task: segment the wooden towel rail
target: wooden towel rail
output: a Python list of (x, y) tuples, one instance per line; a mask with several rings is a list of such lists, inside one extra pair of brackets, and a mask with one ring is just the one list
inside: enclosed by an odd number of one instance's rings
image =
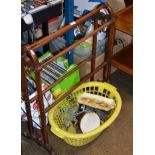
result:
[[(28, 122), (27, 121), (28, 128), (28, 132), (22, 134), (29, 137), (35, 141), (49, 152), (50, 155), (55, 155), (56, 153), (53, 149), (51, 145), (49, 144), (48, 135), (48, 130), (46, 124), (46, 120), (45, 113), (47, 112), (54, 106), (74, 90), (80, 85), (84, 82), (90, 78), (90, 80), (94, 80), (94, 74), (99, 71), (99, 70), (104, 68), (104, 80), (106, 80), (106, 71), (108, 67), (107, 62), (110, 61), (108, 55), (109, 51), (112, 50), (113, 45), (114, 27), (114, 15), (112, 10), (109, 6), (108, 3), (104, 3), (99, 5), (93, 10), (89, 13), (73, 22), (68, 25), (65, 26), (59, 30), (37, 41), (30, 45), (28, 44), (23, 47), (22, 46), (21, 56), (22, 84), (22, 88), (23, 98), (25, 102), (27, 114)], [(74, 48), (80, 44), (80, 43), (89, 38), (89, 37), (93, 37), (93, 47), (92, 54), (90, 58), (85, 59), (80, 63), (72, 70), (52, 84), (47, 87), (43, 92), (42, 90), (40, 73), (42, 69), (43, 68), (59, 57), (67, 53)], [(94, 30), (89, 34), (64, 49), (43, 63), (39, 63), (36, 53), (36, 50), (40, 47), (44, 46), (52, 40), (56, 39), (58, 37), (63, 35), (70, 30), (75, 28), (78, 25), (84, 23), (87, 19), (92, 18), (94, 21)], [(77, 70), (86, 63), (88, 59), (91, 59), (91, 72), (81, 79), (79, 83), (74, 86), (74, 87), (64, 94), (52, 104), (52, 105), (45, 109), (44, 107), (43, 98), (43, 94), (44, 94), (49, 90), (75, 71)], [(106, 26), (108, 29), (108, 42), (107, 51), (105, 56), (105, 60), (101, 65), (96, 68), (95, 67), (96, 52), (97, 42), (97, 33), (105, 28)], [(37, 137), (34, 127), (33, 128), (32, 117), (30, 107), (30, 103), (36, 99), (38, 100), (40, 113), (41, 123), (41, 137)], [(30, 68), (34, 71), (36, 79), (35, 80), (37, 88), (37, 95), (30, 100), (29, 98), (29, 94), (26, 79), (26, 73), (25, 68), (26, 66)], [(102, 16), (103, 20), (102, 24), (98, 25), (98, 19), (100, 12), (102, 9), (106, 9), (108, 12), (108, 16), (107, 21), (103, 18), (107, 16)]]

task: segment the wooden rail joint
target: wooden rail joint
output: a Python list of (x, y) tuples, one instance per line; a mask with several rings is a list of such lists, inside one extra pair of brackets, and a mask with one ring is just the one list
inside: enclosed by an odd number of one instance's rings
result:
[(37, 69), (39, 65), (39, 63), (38, 58), (36, 54), (32, 49), (31, 51), (31, 46), (28, 44), (23, 46), (21, 51), (23, 52), (21, 52), (22, 56), (22, 61), (25, 63), (23, 64), (27, 66), (31, 69)]
[[(109, 14), (108, 20), (111, 19), (114, 23), (115, 21), (115, 16), (113, 11), (109, 4), (106, 2), (102, 4), (99, 4), (96, 8), (100, 7), (100, 6), (104, 5), (104, 8), (106, 8)], [(106, 16), (103, 16), (103, 13), (102, 16), (106, 18)]]

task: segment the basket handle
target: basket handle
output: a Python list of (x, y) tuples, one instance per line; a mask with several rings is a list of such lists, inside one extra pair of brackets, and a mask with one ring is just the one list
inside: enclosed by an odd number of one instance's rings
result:
[(112, 88), (113, 90), (117, 90), (117, 88), (110, 84), (106, 82), (103, 82), (103, 84), (107, 86)]
[(50, 129), (56, 136), (57, 136), (62, 139), (64, 138), (64, 136), (61, 132), (63, 131), (60, 131), (60, 129), (56, 127), (55, 128), (53, 127), (52, 129), (52, 125)]

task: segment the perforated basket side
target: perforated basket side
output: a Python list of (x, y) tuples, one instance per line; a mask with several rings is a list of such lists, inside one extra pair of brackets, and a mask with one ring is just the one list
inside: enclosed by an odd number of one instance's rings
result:
[(63, 116), (64, 108), (64, 107), (68, 105), (68, 100), (67, 102), (66, 98), (64, 99), (60, 102), (53, 108), (49, 111), (49, 121), (51, 125), (51, 131), (56, 135), (61, 138), (67, 143), (73, 146), (81, 146), (87, 144), (93, 140), (105, 129), (113, 123), (113, 122), (117, 117), (120, 111), (122, 103), (121, 98), (115, 87), (107, 83), (95, 82), (88, 82), (83, 84), (75, 90), (72, 94), (72, 96), (76, 97), (80, 94), (84, 92), (88, 92), (94, 94), (104, 96), (109, 98), (113, 98), (115, 100), (116, 106), (112, 112), (110, 116), (106, 121), (102, 123), (100, 127), (96, 128), (96, 129), (84, 134), (76, 134), (70, 133), (64, 130), (63, 127), (64, 119), (61, 117), (59, 116)]

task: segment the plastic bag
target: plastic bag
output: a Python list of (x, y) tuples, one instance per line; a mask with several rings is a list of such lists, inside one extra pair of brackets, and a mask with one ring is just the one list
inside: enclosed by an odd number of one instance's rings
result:
[[(31, 112), (33, 124), (34, 127), (38, 129), (41, 129), (40, 116), (39, 105), (37, 101), (36, 100), (34, 101), (31, 103), (30, 102)], [(54, 102), (53, 97), (50, 91), (47, 91), (43, 96), (44, 108), (46, 108)], [(26, 108), (25, 103), (22, 99), (21, 104), (21, 120), (24, 121), (28, 121), (27, 116)], [(37, 94), (36, 90), (29, 98), (31, 99), (32, 98)], [(48, 122), (48, 113), (45, 113), (46, 119), (46, 125)], [(43, 91), (46, 87), (46, 85), (43, 84), (42, 87)]]

